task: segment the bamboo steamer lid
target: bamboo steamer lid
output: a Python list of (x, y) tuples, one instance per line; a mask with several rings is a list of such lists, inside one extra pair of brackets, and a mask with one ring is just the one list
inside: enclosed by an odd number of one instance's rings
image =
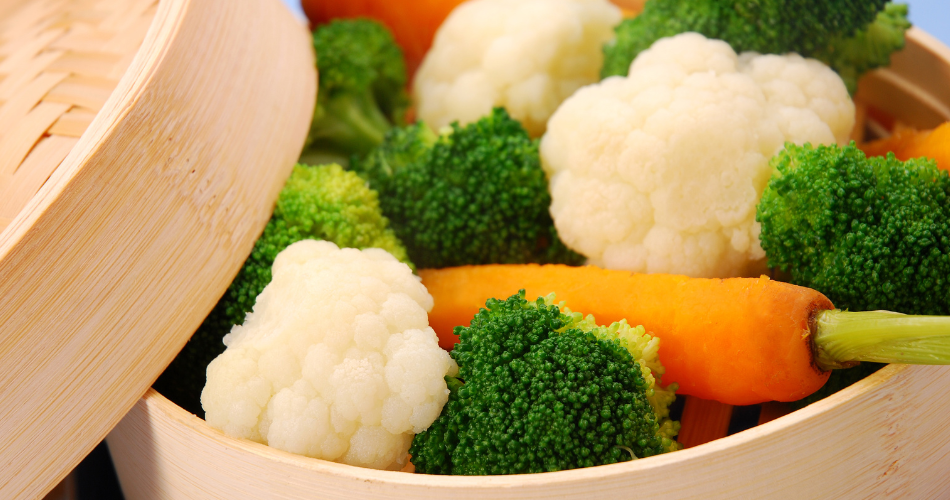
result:
[[(294, 455), (250, 441), (228, 437), (151, 389), (108, 436), (108, 443), (126, 499), (214, 499), (271, 498), (294, 499), (410, 498), (429, 499), (462, 498), (494, 500), (532, 498), (594, 499), (661, 498), (665, 499), (950, 498), (950, 477), (946, 473), (950, 451), (950, 405), (950, 366), (889, 365), (862, 381), (812, 405), (750, 429), (685, 450), (612, 465), (538, 474), (480, 477), (439, 476), (371, 470)], [(859, 115), (874, 110), (884, 112), (903, 125), (930, 128), (950, 119), (950, 49), (916, 28), (907, 32), (907, 49), (893, 56), (891, 68), (878, 70), (863, 79), (857, 98)]]
[(314, 105), (316, 81), (314, 59), (307, 31), (278, 0), (0, 0), (0, 437), (0, 498), (35, 498), (50, 490), (111, 430), (173, 358), (225, 290), (266, 223), (280, 189), (302, 148)]

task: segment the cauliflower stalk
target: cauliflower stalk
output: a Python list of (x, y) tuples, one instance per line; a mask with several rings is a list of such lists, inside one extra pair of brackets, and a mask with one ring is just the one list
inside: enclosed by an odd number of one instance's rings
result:
[(561, 102), (581, 87), (597, 81), (603, 60), (602, 45), (614, 37), (613, 27), (621, 22), (621, 11), (606, 0), (471, 0), (458, 6), (442, 25), (414, 80), (415, 101), (419, 118), (437, 129), (456, 121), (464, 125), (489, 114), (494, 107), (505, 107), (512, 117), (521, 122), (532, 136), (537, 137), (544, 133), (546, 122)]
[(410, 268), (382, 249), (341, 249), (327, 241), (305, 240), (292, 244), (277, 256), (273, 266), (273, 279), (258, 297), (253, 311), (223, 339), (228, 349), (210, 363), (201, 400), (209, 424), (231, 436), (249, 439), (297, 454), (377, 469), (401, 469), (405, 464), (412, 437), (436, 420), (450, 393), (443, 378), (457, 369), (448, 354), (438, 347), (436, 334), (428, 325), (427, 313), (434, 301)]
[(795, 55), (736, 54), (728, 44), (692, 32), (661, 40), (635, 58), (627, 77), (613, 77), (584, 88), (565, 101), (551, 119), (540, 146), (543, 166), (550, 177), (552, 196), (551, 213), (560, 236), (569, 247), (589, 257), (589, 264), (638, 272), (666, 272), (701, 277), (723, 277), (754, 274), (764, 270), (764, 254), (758, 239), (760, 228), (755, 219), (756, 206), (770, 177), (769, 159), (787, 143), (844, 144), (854, 123), (854, 106), (840, 77), (820, 62)]

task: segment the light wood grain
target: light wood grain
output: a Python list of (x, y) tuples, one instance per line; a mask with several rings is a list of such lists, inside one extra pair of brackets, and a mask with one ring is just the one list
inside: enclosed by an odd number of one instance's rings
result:
[[(103, 11), (105, 0), (0, 0), (0, 13), (43, 20), (78, 2), (86, 6), (46, 27), (62, 35), (78, 23), (112, 29), (113, 36), (73, 37), (83, 50), (67, 50), (33, 42), (45, 32), (0, 17), (0, 68), (18, 57), (17, 72), (0, 75), (0, 101), (6, 102), (47, 71), (73, 75), (52, 84), (58, 102), (81, 93), (87, 99), (62, 105), (74, 110), (102, 106), (76, 141), (78, 123), (62, 123), (75, 143), (40, 189), (0, 232), (0, 434), (0, 499), (38, 498), (51, 489), (111, 430), (173, 358), (231, 281), (267, 220), (277, 194), (303, 145), (315, 99), (314, 59), (307, 32), (278, 0), (236, 1), (210, 0), (112, 1), (118, 11)], [(107, 81), (117, 82), (107, 97), (100, 90)], [(122, 50), (137, 41), (142, 47), (124, 56)], [(0, 145), (21, 152), (17, 141)], [(49, 147), (51, 155), (62, 155), (62, 149)], [(104, 50), (91, 51), (99, 41)], [(141, 16), (155, 17), (143, 24)]]
[[(700, 499), (950, 498), (950, 398), (950, 367), (890, 365), (851, 387), (796, 412), (786, 414), (787, 407), (763, 407), (762, 425), (685, 450), (616, 465), (533, 475), (481, 477), (447, 477), (369, 470), (293, 455), (249, 441), (228, 438), (150, 389), (109, 436), (108, 441), (127, 500), (161, 499), (241, 499), (466, 498), (495, 500), (556, 498), (585, 500), (619, 498)], [(942, 107), (950, 105), (950, 51), (919, 30), (910, 31), (907, 49), (894, 57), (894, 68), (875, 72), (862, 83), (862, 102), (892, 111), (898, 120), (926, 127), (945, 113)], [(874, 93), (896, 77), (907, 83), (884, 94)], [(916, 105), (894, 107), (892, 103), (907, 101)], [(918, 87), (908, 75), (924, 78)], [(943, 75), (936, 79), (922, 74)]]
[(16, 192), (16, 196), (3, 198), (0, 214), (0, 231), (14, 218), (64, 159), (57, 148), (43, 144), (49, 141), (56, 143), (65, 137), (79, 138), (92, 120), (75, 120), (78, 111), (94, 116), (109, 98), (137, 52), (154, 16), (158, 0), (34, 0), (19, 5), (0, 20), (0, 192)]
[(874, 107), (896, 118), (900, 121), (920, 129), (930, 129), (950, 119), (950, 48), (919, 28), (914, 27), (907, 31), (907, 47), (903, 52), (893, 55), (890, 67), (875, 70), (860, 81), (856, 99), (864, 103), (873, 103)]
[(406, 498), (423, 499), (468, 498), (489, 500), (547, 498), (588, 500), (642, 498), (683, 499), (789, 498), (802, 499), (841, 498), (942, 498), (950, 494), (950, 478), (945, 473), (950, 452), (949, 417), (942, 399), (950, 378), (950, 367), (914, 367), (893, 364), (852, 387), (804, 409), (750, 430), (682, 451), (614, 465), (543, 474), (483, 477), (431, 476), (364, 469), (292, 455), (254, 442), (229, 438), (151, 390), (109, 436), (108, 442), (127, 499), (222, 499), (265, 498), (300, 499)]

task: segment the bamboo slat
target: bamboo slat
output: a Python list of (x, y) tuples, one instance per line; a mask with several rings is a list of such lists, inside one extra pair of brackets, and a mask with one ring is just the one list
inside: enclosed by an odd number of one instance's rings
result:
[[(9, 2), (4, 10), (9, 9), (0, 23), (0, 193), (17, 193), (0, 200), (0, 232), (15, 217), (66, 157), (62, 153), (63, 138), (76, 138), (81, 136), (92, 119), (76, 120), (77, 116), (94, 116), (106, 102), (137, 51), (154, 17), (158, 0), (50, 0), (23, 3), (17, 9)], [(46, 141), (54, 141), (50, 147), (42, 146)], [(23, 165), (29, 155), (31, 163)]]
[(919, 28), (914, 27), (907, 31), (908, 47), (903, 53), (895, 54), (889, 67), (875, 70), (872, 76), (860, 80), (856, 100), (867, 103), (873, 103), (876, 109), (920, 129), (930, 129), (950, 119), (950, 48)]
[(950, 477), (945, 473), (950, 449), (945, 394), (950, 376), (950, 367), (891, 365), (845, 391), (772, 422), (693, 448), (619, 464), (550, 473), (507, 476), (434, 476), (365, 469), (297, 456), (250, 441), (229, 438), (151, 389), (109, 436), (108, 443), (127, 500), (161, 499), (389, 499), (393, 498), (432, 499), (458, 498), (491, 500), (555, 498), (569, 500), (651, 498), (697, 500), (751, 498), (759, 499), (946, 498), (950, 495)]
[(0, 183), (0, 217), (6, 217), (8, 221), (12, 221), (20, 211), (39, 190), (53, 172), (72, 149), (78, 141), (78, 136), (71, 137), (63, 134), (52, 136), (36, 145), (21, 165), (18, 175), (9, 175), (6, 183)]
[[(551, 498), (586, 500), (618, 498), (709, 499), (950, 498), (950, 398), (950, 367), (890, 365), (852, 386), (803, 409), (786, 414), (787, 406), (763, 405), (759, 414), (761, 425), (681, 451), (608, 466), (531, 475), (479, 477), (432, 476), (363, 469), (289, 454), (254, 442), (229, 438), (150, 389), (107, 438), (127, 500), (151, 499), (334, 498), (504, 499)], [(891, 125), (903, 122), (927, 129), (950, 118), (950, 50), (919, 30), (911, 29), (906, 50), (894, 55), (892, 68), (875, 71), (862, 81), (858, 97), (868, 116), (892, 115)], [(720, 418), (717, 436), (723, 432)]]
[(314, 58), (307, 31), (278, 0), (0, 0), (0, 437), (0, 499), (38, 498), (50, 490), (110, 431), (173, 358), (231, 281), (266, 223), (278, 192), (301, 150), (313, 110), (316, 84)]

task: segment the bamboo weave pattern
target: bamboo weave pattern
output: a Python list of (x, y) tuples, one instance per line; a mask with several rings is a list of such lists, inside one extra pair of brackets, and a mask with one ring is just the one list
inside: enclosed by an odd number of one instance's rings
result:
[(68, 154), (116, 87), (138, 50), (155, 15), (158, 0), (48, 0), (34, 1), (0, 0), (0, 232), (4, 229), (37, 192)]

